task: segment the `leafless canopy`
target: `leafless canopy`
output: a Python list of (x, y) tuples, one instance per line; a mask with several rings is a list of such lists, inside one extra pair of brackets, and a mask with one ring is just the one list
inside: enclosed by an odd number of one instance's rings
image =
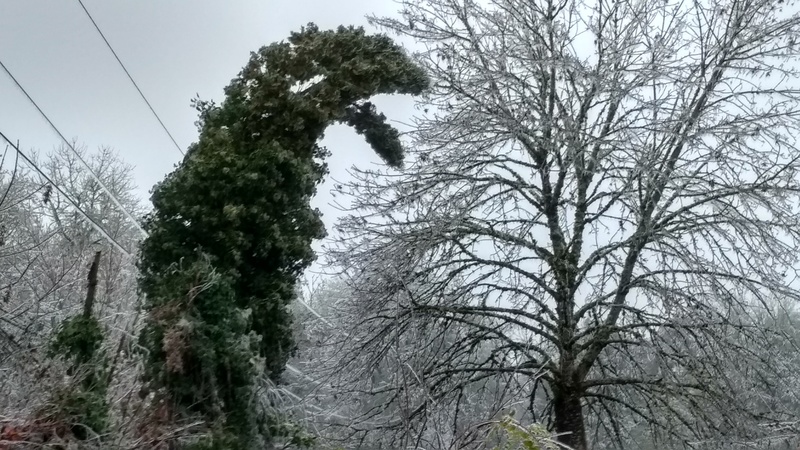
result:
[[(437, 342), (417, 341), (408, 353), (436, 343), (435, 358), (415, 358), (414, 374), (392, 388), (398, 393), (416, 390), (418, 403), (407, 408), (407, 425), (437, 405), (456, 405), (466, 386), (496, 377), (535, 378), (542, 387), (518, 390), (515, 395), (528, 397), (529, 412), (548, 421), (564, 443), (578, 450), (605, 442), (622, 442), (643, 424), (689, 443), (712, 437), (723, 446), (764, 437), (764, 423), (789, 420), (774, 397), (748, 404), (731, 389), (772, 392), (786, 364), (770, 359), (764, 345), (781, 338), (758, 318), (776, 314), (775, 305), (800, 299), (795, 268), (800, 230), (797, 134), (800, 120), (796, 40), (800, 24), (794, 3), (781, 0), (486, 0), (405, 0), (401, 19), (374, 18), (380, 26), (415, 39), (424, 49), (417, 55), (435, 80), (432, 90), (422, 103), (410, 147), (415, 162), (401, 172), (356, 171), (356, 181), (341, 189), (353, 197), (353, 211), (337, 227), (341, 239), (328, 254), (346, 273), (356, 294), (353, 312), (362, 318), (350, 337), (355, 349), (375, 364), (393, 354), (399, 341), (426, 336)], [(442, 341), (442, 332), (418, 332), (422, 330), (458, 329), (453, 339)]]
[[(133, 354), (135, 340), (130, 339), (135, 330), (138, 305), (134, 259), (126, 253), (136, 248), (140, 234), (77, 159), (84, 158), (100, 180), (135, 215), (143, 211), (135, 195), (131, 168), (123, 163), (111, 148), (102, 148), (95, 152), (75, 143), (77, 154), (67, 147), (59, 147), (45, 157), (33, 156), (33, 151), (25, 151), (38, 170), (10, 147), (5, 149), (0, 162), (0, 421), (14, 424), (22, 429), (29, 425), (32, 417), (40, 417), (54, 403), (54, 394), (79, 377), (68, 378), (65, 364), (47, 353), (52, 337), (65, 320), (80, 313), (87, 295), (87, 275), (90, 266), (94, 266), (94, 301), (90, 309), (107, 331), (112, 380), (109, 396), (113, 409), (113, 437), (104, 442), (105, 448), (114, 448), (118, 442), (127, 442), (134, 427), (127, 408), (138, 382), (137, 362)], [(76, 209), (76, 205), (115, 241), (117, 246), (106, 240)], [(99, 250), (103, 256), (98, 265), (91, 262)], [(0, 422), (0, 441), (4, 433)]]

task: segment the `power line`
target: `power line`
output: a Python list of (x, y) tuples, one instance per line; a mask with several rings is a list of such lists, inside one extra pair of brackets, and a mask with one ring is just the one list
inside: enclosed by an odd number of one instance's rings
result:
[(127, 257), (131, 257), (131, 253), (124, 249), (122, 245), (112, 237), (93, 219), (61, 188), (47, 175), (20, 149), (18, 144), (14, 144), (5, 134), (0, 131), (0, 137), (10, 146), (16, 150), (17, 154), (23, 158), (33, 169), (49, 183), (79, 212), (81, 216), (89, 222), (96, 231), (97, 231), (117, 248), (122, 253)]
[(81, 0), (78, 0), (78, 2), (89, 19), (123, 70), (141, 97), (161, 126), (179, 152), (183, 155), (185, 154), (153, 107), (137, 84), (128, 70), (123, 63), (120, 58), (107, 39), (90, 13)]
[(13, 75), (3, 62), (0, 59), (0, 66), (32, 104), (40, 114), (66, 145), (73, 152), (84, 167), (103, 190), (111, 199), (114, 203), (144, 236), (148, 236), (146, 232), (139, 223), (133, 216), (121, 203), (111, 191), (106, 186), (95, 173), (93, 169), (88, 165), (81, 155), (54, 124)]

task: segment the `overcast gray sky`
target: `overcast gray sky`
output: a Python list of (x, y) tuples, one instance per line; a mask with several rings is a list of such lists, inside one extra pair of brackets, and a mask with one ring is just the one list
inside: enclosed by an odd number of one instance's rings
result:
[[(196, 140), (195, 113), (189, 101), (198, 93), (202, 99), (220, 99), (224, 88), (246, 62), (250, 52), (264, 45), (284, 39), (291, 32), (312, 21), (322, 28), (332, 28), (342, 24), (366, 25), (365, 14), (394, 14), (398, 6), (390, 0), (206, 0), (83, 0), (86, 6), (124, 63), (182, 148)], [(12, 72), (67, 138), (76, 138), (93, 150), (102, 145), (114, 146), (125, 161), (135, 166), (134, 177), (142, 197), (147, 199), (149, 188), (171, 170), (181, 157), (137, 93), (89, 21), (77, 0), (0, 0), (0, 59)], [(47, 152), (59, 144), (60, 140), (5, 74), (0, 73), (0, 130), (13, 139), (19, 139), (22, 149)], [(361, 138), (345, 127), (335, 127), (329, 131), (324, 142), (333, 153), (330, 163), (332, 179), (345, 179), (347, 168), (354, 164), (375, 164), (378, 160)], [(379, 99), (378, 105), (392, 119), (406, 121), (413, 112), (411, 99)], [(329, 205), (328, 187), (323, 187), (314, 203), (325, 213), (325, 221), (330, 229), (337, 212)]]

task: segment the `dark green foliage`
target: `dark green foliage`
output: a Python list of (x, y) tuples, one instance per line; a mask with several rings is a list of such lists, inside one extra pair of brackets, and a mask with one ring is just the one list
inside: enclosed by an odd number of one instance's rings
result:
[(66, 320), (54, 337), (50, 344), (49, 357), (60, 356), (67, 360), (71, 360), (78, 364), (83, 364), (90, 361), (101, 346), (103, 339), (103, 332), (102, 328), (96, 319), (80, 315)]
[(364, 102), (363, 104), (347, 108), (346, 113), (346, 123), (355, 129), (359, 134), (363, 134), (366, 140), (373, 148), (380, 157), (390, 165), (396, 167), (402, 165), (403, 155), (403, 150), (399, 138), (399, 132), (393, 127), (385, 122), (386, 118), (383, 114), (377, 112), (374, 106), (371, 102)]
[(104, 382), (90, 388), (76, 389), (72, 386), (61, 387), (54, 392), (51, 401), (51, 407), (50, 418), (62, 423), (70, 424), (70, 430), (75, 437), (82, 440), (90, 437), (89, 429), (95, 433), (102, 433), (109, 426), (109, 406), (106, 398), (107, 386)]
[[(426, 76), (388, 36), (367, 36), (362, 28), (342, 27), (334, 31), (321, 31), (312, 24), (283, 42), (261, 48), (225, 90), (226, 97), (222, 105), (198, 101), (200, 139), (190, 147), (182, 164), (152, 190), (153, 211), (144, 222), (150, 236), (142, 243), (140, 288), (148, 300), (149, 321), (141, 342), (150, 351), (147, 372), (151, 385), (166, 392), (177, 408), (199, 412), (211, 420), (221, 420), (241, 434), (256, 421), (250, 407), (252, 362), (258, 355), (268, 376), (277, 381), (294, 347), (288, 305), (294, 296), (296, 280), (314, 259), (311, 242), (326, 234), (319, 213), (308, 204), (326, 173), (327, 150), (318, 144), (328, 126), (342, 122), (354, 127), (383, 159), (395, 167), (402, 164), (403, 154), (397, 133), (366, 99), (377, 94), (405, 93), (419, 94), (428, 86)], [(186, 298), (195, 276), (214, 268), (216, 283), (189, 303)], [(169, 371), (170, 352), (164, 349), (168, 335), (185, 347), (182, 371)], [(193, 265), (201, 254), (208, 258), (208, 267)]]
[[(251, 432), (257, 426), (252, 404), (253, 397), (252, 378), (257, 374), (257, 355), (258, 337), (248, 333), (249, 325), (248, 311), (238, 308), (234, 300), (234, 293), (226, 278), (214, 273), (206, 257), (201, 256), (188, 267), (174, 266), (153, 280), (156, 288), (145, 307), (151, 312), (141, 336), (141, 344), (150, 350), (145, 364), (146, 376), (155, 385), (166, 390), (174, 402), (185, 407), (187, 411), (200, 413), (216, 426), (228, 428), (244, 442), (255, 439)], [(225, 408), (235, 404), (238, 408)]]
[(74, 435), (81, 440), (89, 437), (88, 429), (101, 434), (109, 424), (108, 413), (109, 407), (106, 397), (108, 386), (108, 360), (100, 350), (104, 337), (103, 329), (95, 318), (81, 315), (66, 320), (50, 342), (49, 357), (60, 357), (68, 363), (68, 373), (72, 378), (71, 382), (56, 388), (52, 395), (49, 407), (41, 413), (60, 423), (69, 425)]

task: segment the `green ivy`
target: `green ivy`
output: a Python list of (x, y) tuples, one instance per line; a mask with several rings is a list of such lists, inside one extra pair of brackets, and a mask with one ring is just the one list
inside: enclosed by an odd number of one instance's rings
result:
[[(228, 431), (216, 433), (209, 442), (224, 441), (228, 449), (243, 449), (257, 437), (252, 434), (258, 421), (253, 403), (252, 379), (262, 367), (258, 353), (258, 336), (249, 331), (250, 321), (249, 311), (237, 307), (230, 281), (225, 277), (215, 272), (207, 257), (201, 256), (188, 267), (175, 266), (160, 276), (155, 284), (160, 289), (147, 298), (147, 307), (151, 312), (140, 337), (141, 344), (150, 351), (145, 362), (146, 378), (169, 394), (168, 398), (187, 412), (201, 414), (212, 426)], [(234, 446), (231, 441), (240, 442)]]
[[(141, 245), (140, 288), (147, 299), (148, 320), (140, 341), (148, 351), (146, 375), (149, 384), (169, 400), (178, 411), (200, 414), (212, 423), (222, 423), (241, 437), (241, 449), (253, 444), (258, 426), (262, 428), (253, 407), (253, 376), (264, 373), (277, 382), (295, 348), (288, 306), (293, 299), (297, 280), (314, 259), (311, 242), (326, 235), (319, 211), (309, 205), (327, 171), (325, 160), (329, 152), (318, 144), (328, 126), (339, 122), (352, 126), (389, 165), (400, 166), (404, 157), (398, 133), (367, 99), (378, 94), (419, 94), (429, 85), (425, 73), (387, 36), (366, 34), (362, 28), (345, 27), (323, 32), (312, 24), (281, 42), (260, 48), (226, 89), (222, 105), (197, 100), (199, 140), (190, 147), (181, 165), (152, 190), (153, 211), (143, 223), (150, 236)], [(198, 280), (214, 272), (214, 285), (196, 295), (190, 295)]]
[(49, 348), (49, 357), (60, 356), (67, 360), (71, 360), (77, 364), (82, 364), (91, 360), (100, 348), (104, 337), (102, 328), (98, 321), (92, 317), (87, 317), (80, 315), (66, 320), (61, 326), (51, 342)]
[(49, 345), (49, 356), (63, 359), (68, 365), (68, 372), (72, 377), (72, 381), (66, 385), (57, 387), (52, 394), (50, 405), (42, 413), (62, 423), (69, 425), (74, 435), (79, 439), (85, 439), (89, 437), (88, 429), (101, 434), (109, 425), (109, 405), (107, 399), (109, 369), (107, 359), (101, 350), (104, 334), (102, 327), (95, 318), (81, 315), (66, 320), (55, 334)]
[(90, 389), (77, 389), (73, 386), (60, 387), (52, 395), (50, 416), (62, 423), (69, 424), (73, 435), (81, 440), (89, 438), (89, 430), (99, 434), (104, 432), (109, 424), (109, 405), (106, 397), (107, 391), (107, 385), (99, 384)]

